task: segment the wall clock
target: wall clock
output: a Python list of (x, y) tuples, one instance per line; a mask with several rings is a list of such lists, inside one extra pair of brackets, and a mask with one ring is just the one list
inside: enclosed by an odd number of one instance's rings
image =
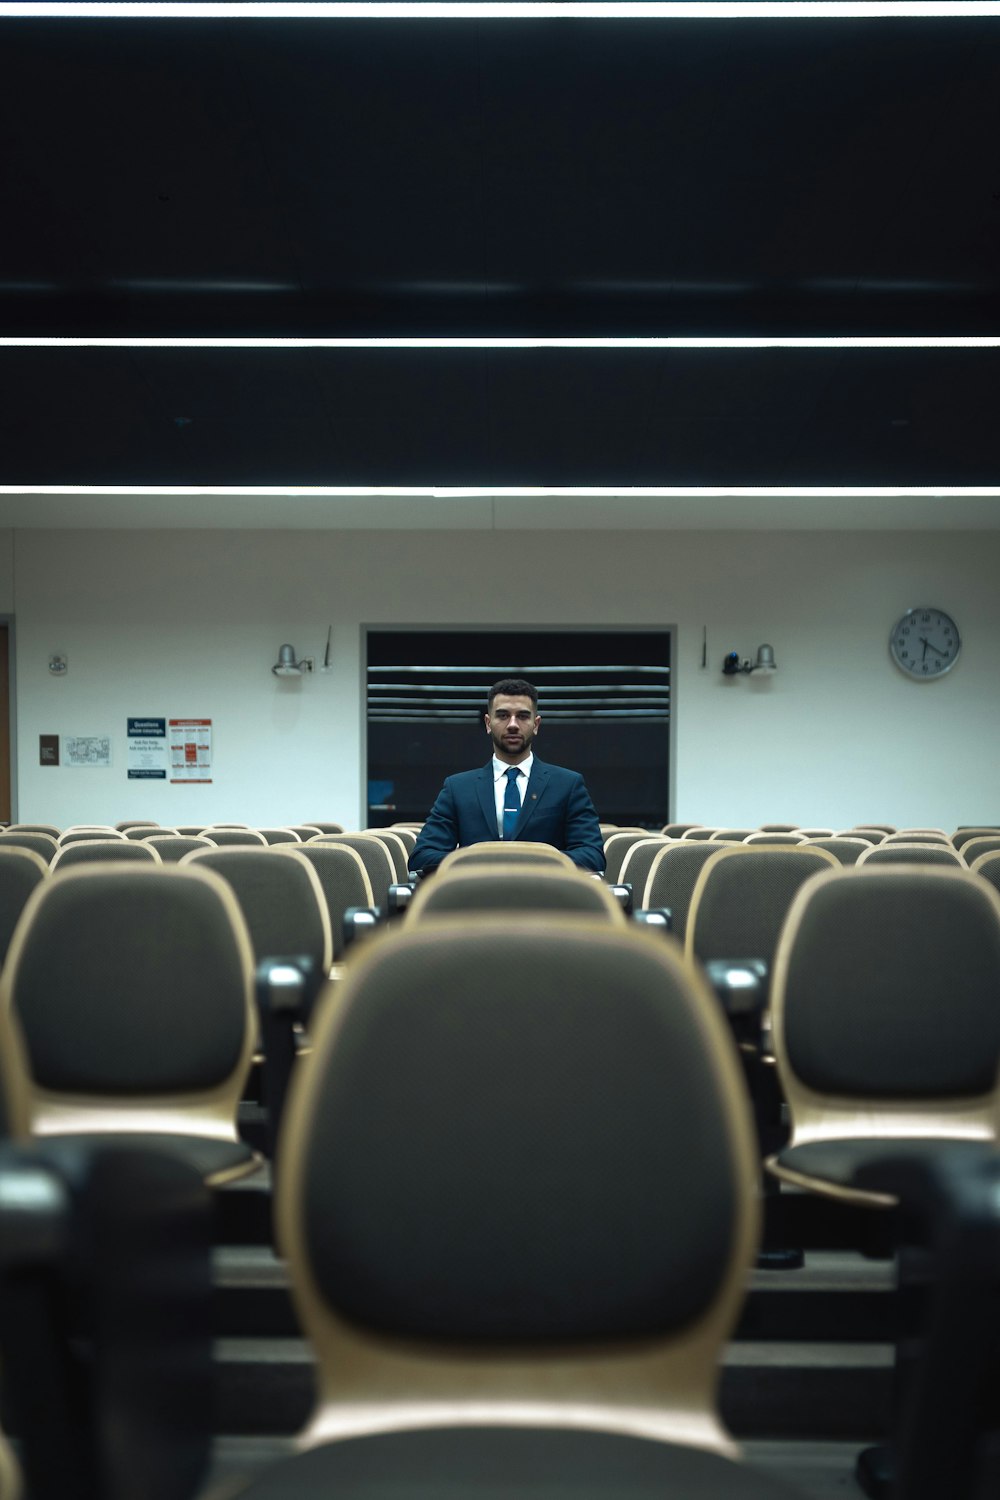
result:
[(943, 610), (931, 606), (907, 610), (892, 628), (889, 643), (892, 658), (906, 675), (917, 680), (928, 680), (939, 677), (952, 668), (962, 647), (959, 632), (954, 620)]

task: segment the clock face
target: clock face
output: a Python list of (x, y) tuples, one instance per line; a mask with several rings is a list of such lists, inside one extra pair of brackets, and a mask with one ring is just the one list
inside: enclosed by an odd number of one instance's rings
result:
[(890, 637), (890, 652), (897, 665), (909, 676), (918, 680), (929, 680), (940, 676), (953, 666), (960, 652), (961, 644), (958, 628), (948, 614), (937, 608), (924, 607), (908, 610), (893, 627)]

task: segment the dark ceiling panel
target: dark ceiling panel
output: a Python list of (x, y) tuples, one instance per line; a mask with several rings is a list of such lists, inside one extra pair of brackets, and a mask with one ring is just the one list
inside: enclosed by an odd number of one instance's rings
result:
[(0, 354), (0, 472), (5, 485), (236, 485), (427, 486), (993, 485), (1000, 470), (1000, 437), (995, 418), (995, 393), (1000, 387), (1000, 350), (442, 350), (1, 349)]
[(1000, 322), (1000, 19), (567, 20), (1, 20), (0, 161), (0, 332), (11, 334), (261, 335), (514, 334), (997, 333)]

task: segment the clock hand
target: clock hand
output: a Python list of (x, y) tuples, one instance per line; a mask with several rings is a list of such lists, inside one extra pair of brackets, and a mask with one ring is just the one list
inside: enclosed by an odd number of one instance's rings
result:
[(923, 646), (922, 661), (926, 659), (927, 652), (928, 648), (928, 642), (926, 638), (921, 637), (920, 639)]
[(920, 638), (925, 648), (925, 655), (928, 648), (937, 655), (942, 656), (946, 655), (949, 648), (938, 646), (934, 643), (929, 642), (926, 638)]

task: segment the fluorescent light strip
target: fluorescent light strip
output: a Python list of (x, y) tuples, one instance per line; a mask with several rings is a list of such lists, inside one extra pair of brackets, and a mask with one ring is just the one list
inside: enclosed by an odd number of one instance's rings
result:
[(342, 498), (397, 497), (409, 499), (595, 498), (648, 499), (774, 498), (811, 499), (844, 498), (889, 499), (922, 496), (945, 498), (995, 498), (1000, 496), (1000, 483), (990, 486), (679, 486), (670, 487), (582, 486), (549, 487), (535, 486), (334, 486), (234, 485), (150, 486), (52, 485), (0, 485), (0, 495), (65, 495), (151, 497), (246, 496), (304, 498)]
[(313, 4), (292, 0), (287, 3), (200, 3), (138, 3), (134, 0), (93, 0), (5, 0), (0, 5), (0, 17), (21, 18), (38, 17), (104, 19), (254, 20), (259, 19), (299, 20), (338, 19), (392, 20), (455, 19), (663, 19), (668, 20), (851, 19), (991, 17), (1000, 15), (999, 0), (720, 0), (714, 4), (701, 0), (609, 0), (567, 0), (563, 3), (523, 0), (415, 0), (411, 3), (320, 0)]
[(105, 337), (40, 337), (0, 336), (0, 348), (71, 348), (310, 349), (535, 349), (554, 348), (577, 349), (712, 349), (827, 348), (831, 349), (932, 348), (1000, 348), (1000, 336), (924, 336), (876, 337), (863, 335), (842, 337), (733, 337), (486, 337), (464, 338), (421, 337), (373, 338)]

